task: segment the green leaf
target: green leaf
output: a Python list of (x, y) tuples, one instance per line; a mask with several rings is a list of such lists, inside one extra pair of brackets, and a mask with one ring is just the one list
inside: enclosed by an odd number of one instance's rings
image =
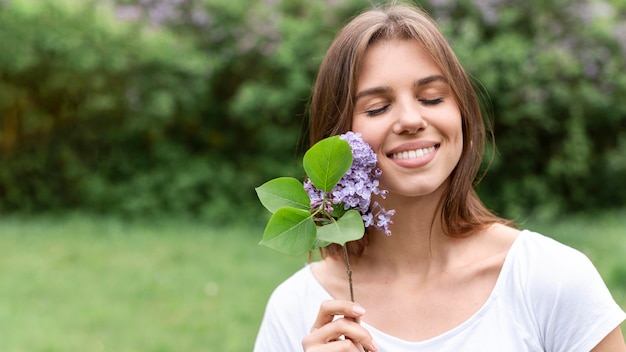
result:
[(343, 246), (347, 242), (357, 240), (363, 237), (365, 229), (362, 218), (359, 212), (355, 210), (348, 210), (341, 218), (329, 224), (318, 228), (317, 231), (317, 241), (324, 241), (338, 244)]
[(269, 247), (283, 253), (295, 255), (304, 253), (311, 249), (316, 237), (316, 227), (312, 216), (308, 211), (289, 207), (284, 207), (277, 210), (271, 217), (268, 222), (264, 232), (263, 237), (259, 244)]
[(342, 202), (338, 204), (332, 204), (333, 212), (332, 211), (332, 216), (335, 218), (340, 218), (344, 215), (346, 211), (344, 207), (344, 203)]
[[(331, 244), (332, 243), (324, 241), (317, 239), (316, 239), (313, 244), (311, 250), (314, 250), (325, 247)], [(320, 227), (317, 228), (320, 229)]]
[(337, 136), (333, 136), (324, 139), (318, 142), (305, 153), (303, 160), (303, 166), (307, 175), (315, 187), (326, 192), (330, 192), (338, 182), (349, 169), (352, 164), (352, 152), (349, 143), (341, 139)]
[(273, 213), (283, 207), (291, 207), (299, 209), (308, 210), (310, 207), (310, 200), (308, 195), (304, 189), (302, 183), (295, 178), (287, 177), (281, 177), (269, 181), (260, 186), (255, 188), (258, 198), (266, 209)]

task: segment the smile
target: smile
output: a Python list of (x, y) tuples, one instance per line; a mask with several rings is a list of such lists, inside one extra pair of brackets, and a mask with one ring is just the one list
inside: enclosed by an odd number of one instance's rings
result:
[(396, 153), (390, 155), (390, 158), (395, 159), (412, 159), (424, 156), (425, 155), (429, 154), (435, 151), (437, 146), (433, 146), (431, 147), (405, 151)]

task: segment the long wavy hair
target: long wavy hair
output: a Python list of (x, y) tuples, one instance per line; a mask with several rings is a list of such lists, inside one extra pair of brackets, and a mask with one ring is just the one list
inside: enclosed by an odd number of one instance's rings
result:
[[(311, 145), (326, 137), (343, 133), (351, 129), (356, 87), (360, 73), (361, 63), (367, 49), (374, 43), (393, 39), (416, 40), (430, 55), (450, 84), (451, 90), (461, 112), (463, 137), (463, 150), (458, 164), (451, 174), (447, 192), (440, 202), (442, 226), (448, 236), (467, 236), (479, 229), (494, 223), (512, 223), (493, 214), (480, 200), (474, 188), (474, 183), (483, 158), (486, 136), (486, 130), (477, 95), (468, 76), (438, 26), (427, 13), (413, 6), (392, 4), (386, 7), (374, 8), (357, 16), (340, 31), (329, 48), (320, 66), (310, 105), (309, 135)], [(367, 242), (367, 234), (362, 240), (347, 243), (349, 252), (358, 255), (362, 252)], [(340, 253), (340, 246), (332, 245), (322, 251), (322, 255), (334, 255)]]

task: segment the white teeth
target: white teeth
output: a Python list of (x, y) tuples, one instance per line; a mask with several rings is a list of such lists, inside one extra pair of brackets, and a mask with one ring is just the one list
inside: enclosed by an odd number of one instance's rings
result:
[(433, 146), (434, 147), (406, 151), (395, 153), (391, 155), (391, 158), (400, 159), (410, 159), (420, 157), (427, 154), (434, 152), (436, 148)]

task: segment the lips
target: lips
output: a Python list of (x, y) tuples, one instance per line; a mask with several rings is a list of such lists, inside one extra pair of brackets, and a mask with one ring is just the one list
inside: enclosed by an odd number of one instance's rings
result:
[(393, 149), (388, 152), (387, 157), (398, 160), (403, 160), (421, 158), (428, 155), (433, 153), (440, 147), (439, 143), (432, 141), (417, 141), (419, 142), (407, 143), (399, 146)]

